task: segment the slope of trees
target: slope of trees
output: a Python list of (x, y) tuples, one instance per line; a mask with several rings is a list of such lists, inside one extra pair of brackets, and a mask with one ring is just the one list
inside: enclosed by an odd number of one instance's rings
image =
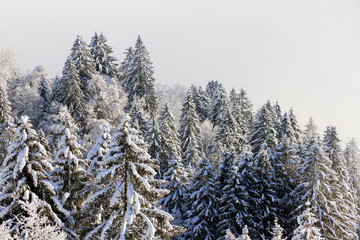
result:
[(155, 83), (154, 71), (149, 52), (140, 36), (134, 45), (127, 49), (123, 61), (118, 62), (104, 34), (95, 33), (88, 45), (82, 36), (77, 36), (64, 65), (62, 75), (51, 79), (42, 65), (25, 75), (18, 74), (13, 64), (11, 55), (0, 46), (0, 239), (95, 239), (190, 240), (241, 239), (252, 240), (316, 239), (359, 240), (360, 154), (355, 140), (351, 141), (342, 149), (336, 128), (329, 125), (322, 138), (312, 117), (302, 130), (292, 108), (285, 113), (278, 102), (274, 106), (268, 101), (256, 111), (244, 89), (233, 89), (228, 93), (219, 81), (209, 81), (205, 88), (193, 85), (188, 88), (178, 85), (172, 87)]

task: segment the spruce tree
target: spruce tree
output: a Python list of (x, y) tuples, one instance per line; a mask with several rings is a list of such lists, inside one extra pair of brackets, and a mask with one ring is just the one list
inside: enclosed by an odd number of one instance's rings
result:
[(313, 208), (309, 206), (312, 205), (308, 202), (306, 202), (306, 208), (302, 213), (302, 214), (297, 217), (298, 226), (295, 230), (293, 234), (293, 236), (291, 240), (324, 240), (320, 231), (315, 225), (318, 221), (318, 219), (316, 219), (315, 214), (311, 212)]
[(215, 224), (217, 212), (216, 209), (216, 190), (214, 169), (207, 159), (202, 159), (199, 163), (193, 176), (191, 181), (192, 183), (189, 190), (189, 194), (187, 202), (186, 225), (187, 231), (182, 235), (180, 239), (207, 240), (216, 240), (216, 231)]
[(97, 32), (95, 32), (94, 36), (93, 36), (89, 45), (90, 51), (95, 63), (95, 70), (100, 73), (111, 77), (118, 77), (119, 73), (118, 72), (118, 67), (117, 60), (115, 57), (111, 56), (112, 52), (113, 52), (112, 47), (107, 44), (107, 40), (103, 33), (97, 34)]
[(16, 234), (23, 231), (17, 223), (21, 218), (27, 216), (27, 211), (24, 207), (25, 204), (36, 204), (37, 209), (42, 210), (44, 215), (49, 217), (53, 223), (60, 227), (64, 227), (63, 222), (68, 222), (66, 211), (60, 208), (55, 198), (56, 191), (54, 185), (48, 173), (52, 168), (48, 154), (43, 146), (39, 143), (37, 135), (30, 122), (28, 117), (24, 116), (19, 120), (14, 141), (10, 144), (7, 150), (7, 155), (1, 167), (0, 184), (1, 193), (0, 194), (0, 203), (1, 207), (0, 214), (1, 222), (10, 220), (12, 224), (11, 229), (11, 234)]
[(273, 227), (271, 232), (272, 236), (272, 239), (270, 240), (285, 240), (287, 239), (282, 237), (283, 235), (283, 228), (278, 224), (278, 220), (279, 219), (275, 218), (274, 223), (274, 227)]
[(340, 145), (340, 140), (337, 135), (336, 128), (332, 126), (328, 126), (325, 132), (324, 138), (325, 152), (329, 158), (330, 161), (332, 162), (331, 167), (335, 172), (339, 181), (333, 183), (332, 186), (333, 201), (335, 201), (338, 210), (340, 214), (334, 214), (332, 221), (337, 238), (346, 239), (358, 239), (356, 231), (357, 227), (357, 213), (354, 194), (352, 190), (349, 185), (349, 177), (347, 169), (345, 165), (345, 161)]
[(171, 160), (177, 160), (182, 158), (182, 154), (179, 137), (178, 133), (176, 129), (175, 119), (169, 108), (168, 104), (166, 104), (160, 112), (160, 115), (158, 119), (159, 127), (159, 150), (158, 154), (157, 159), (159, 166), (159, 174), (160, 178), (169, 170), (168, 161)]
[(346, 166), (349, 174), (349, 185), (353, 192), (354, 191), (356, 201), (358, 204), (358, 209), (360, 209), (360, 178), (360, 159), (359, 150), (357, 146), (355, 139), (353, 139), (349, 142), (348, 142), (344, 151), (344, 157), (346, 162)]
[(265, 143), (273, 151), (277, 144), (277, 133), (275, 129), (274, 115), (273, 108), (268, 100), (266, 104), (261, 107), (257, 113), (254, 121), (252, 125), (252, 129), (250, 135), (249, 141), (252, 146), (252, 150), (255, 156), (256, 156), (260, 149), (262, 144)]
[(303, 133), (304, 141), (306, 143), (307, 143), (313, 139), (320, 136), (319, 135), (317, 132), (317, 127), (312, 117), (311, 116), (308, 122), (305, 126), (305, 129)]
[(244, 206), (241, 205), (242, 199), (239, 199), (238, 190), (238, 180), (236, 177), (236, 172), (235, 163), (237, 160), (233, 153), (228, 153), (223, 155), (223, 159), (222, 163), (219, 168), (219, 173), (217, 177), (218, 200), (217, 209), (218, 214), (216, 228), (217, 228), (218, 238), (216, 239), (224, 239), (224, 235), (226, 234), (226, 230), (230, 229), (230, 231), (236, 234), (240, 234), (241, 229), (241, 225), (238, 224), (237, 217), (239, 212), (242, 211)]
[(81, 84), (80, 86), (82, 90), (86, 92), (87, 86), (87, 81), (91, 79), (93, 74), (97, 73), (96, 72), (94, 60), (89, 48), (88, 48), (87, 44), (84, 40), (83, 37), (78, 35), (71, 49), (71, 51), (70, 56), (74, 63), (79, 76), (80, 81), (81, 79)]
[(15, 132), (15, 128), (14, 119), (10, 116), (11, 111), (10, 104), (2, 87), (0, 87), (0, 140), (0, 163), (2, 163), (6, 156), (7, 152), (7, 148), (14, 138)]
[(107, 125), (103, 125), (101, 134), (100, 135), (96, 141), (96, 142), (92, 148), (88, 153), (86, 159), (91, 162), (90, 163), (88, 171), (92, 175), (96, 176), (96, 172), (101, 171), (101, 164), (100, 164), (108, 150), (108, 145), (110, 142), (111, 137), (110, 133), (110, 129)]
[(43, 113), (48, 114), (50, 113), (50, 95), (51, 97), (50, 87), (48, 81), (44, 75), (42, 75), (38, 90), (39, 91), (40, 99), (41, 97), (40, 107)]
[(125, 54), (125, 58), (123, 62), (121, 62), (121, 64), (119, 68), (119, 73), (120, 75), (119, 80), (120, 78), (120, 83), (126, 93), (130, 91), (130, 89), (131, 85), (127, 83), (130, 82), (131, 78), (129, 77), (128, 77), (131, 73), (132, 70), (130, 66), (131, 66), (134, 55), (134, 51), (135, 51), (133, 47), (129, 47), (124, 53)]
[(196, 114), (192, 91), (188, 91), (187, 95), (183, 104), (180, 119), (179, 137), (181, 142), (182, 158), (185, 167), (192, 169), (194, 169), (201, 157), (200, 144), (200, 134), (199, 123), (198, 118)]
[[(53, 179), (56, 183), (57, 187), (59, 203), (68, 211), (72, 218), (76, 221), (80, 217), (79, 212), (81, 206), (86, 197), (86, 186), (87, 178), (86, 173), (87, 165), (84, 159), (81, 159), (83, 150), (79, 143), (77, 142), (78, 138), (76, 134), (76, 125), (74, 124), (70, 114), (66, 114), (63, 119), (60, 131), (61, 138), (57, 146), (58, 150), (53, 164), (55, 167), (51, 174)], [(68, 226), (73, 229), (75, 222), (73, 222)]]
[(128, 66), (126, 70), (124, 70), (123, 82), (123, 86), (128, 95), (128, 104), (127, 109), (130, 109), (135, 97), (144, 98), (144, 111), (147, 113), (155, 112), (157, 108), (157, 98), (155, 92), (153, 70), (152, 63), (150, 60), (149, 53), (139, 36), (137, 40), (135, 45), (135, 49)]
[(103, 170), (99, 172), (95, 180), (97, 191), (88, 197), (82, 208), (82, 212), (87, 215), (83, 218), (90, 221), (81, 225), (83, 239), (92, 239), (96, 238), (105, 239), (150, 239), (154, 238), (169, 239), (180, 229), (172, 225), (168, 222), (173, 219), (170, 214), (161, 210), (156, 207), (156, 201), (169, 192), (166, 190), (162, 190), (156, 187), (163, 181), (153, 179), (156, 172), (153, 167), (155, 167), (155, 160), (150, 158), (146, 150), (146, 145), (143, 140), (138, 134), (138, 131), (130, 127), (130, 118), (126, 115), (112, 136), (108, 152), (100, 163)]
[(335, 204), (336, 200), (334, 198), (334, 184), (339, 180), (336, 173), (332, 168), (332, 163), (324, 152), (324, 148), (319, 139), (315, 138), (308, 143), (305, 149), (308, 149), (304, 155), (304, 158), (297, 171), (298, 180), (298, 186), (294, 191), (295, 197), (293, 198), (298, 199), (297, 204), (300, 206), (304, 206), (305, 201), (309, 200), (313, 207), (313, 212), (319, 221), (318, 225), (325, 237), (332, 238), (336, 238), (336, 229), (343, 227), (343, 223), (336, 221), (337, 217), (342, 214), (339, 210), (338, 206)]
[(253, 120), (254, 116), (253, 118), (252, 108), (253, 106), (247, 95), (246, 91), (242, 88), (241, 87), (238, 97), (240, 115), (241, 119), (236, 119), (239, 123), (244, 135), (246, 136), (249, 135), (250, 130), (252, 125)]
[(77, 122), (84, 123), (86, 119), (86, 110), (84, 100), (84, 94), (81, 88), (81, 83), (78, 70), (77, 70), (73, 60), (69, 57), (66, 62), (63, 71), (63, 75), (58, 84), (55, 97), (57, 101), (67, 106), (71, 114)]
[(209, 104), (209, 100), (206, 92), (200, 86), (197, 90), (197, 95), (195, 99), (196, 111), (199, 118), (200, 123), (202, 123), (207, 119), (209, 118), (209, 111), (210, 109)]

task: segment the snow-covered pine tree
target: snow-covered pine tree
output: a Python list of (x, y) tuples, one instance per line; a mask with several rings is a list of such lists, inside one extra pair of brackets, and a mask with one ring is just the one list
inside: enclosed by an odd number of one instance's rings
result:
[(158, 154), (157, 159), (159, 166), (159, 175), (161, 179), (166, 171), (167, 172), (169, 169), (168, 161), (172, 159), (178, 161), (178, 159), (181, 159), (182, 153), (178, 133), (176, 127), (175, 119), (169, 108), (168, 104), (165, 104), (163, 108), (160, 112), (160, 115), (158, 119), (159, 127), (159, 150)]
[(342, 223), (336, 221), (337, 216), (341, 215), (334, 198), (334, 185), (338, 180), (337, 174), (331, 167), (332, 163), (324, 152), (322, 142), (317, 138), (313, 138), (305, 148), (307, 150), (297, 171), (298, 180), (298, 185), (294, 192), (294, 199), (298, 199), (297, 204), (299, 206), (304, 206), (304, 203), (308, 200), (313, 207), (313, 212), (319, 221), (318, 225), (324, 236), (328, 236), (330, 238), (336, 238), (336, 230), (338, 227), (342, 227)]
[(293, 236), (291, 240), (324, 240), (320, 231), (315, 225), (318, 221), (313, 213), (311, 212), (313, 207), (311, 207), (309, 201), (304, 204), (306, 205), (306, 209), (302, 212), (302, 214), (297, 217), (298, 226), (295, 230), (293, 234)]
[(355, 197), (353, 192), (349, 185), (349, 177), (347, 169), (345, 165), (345, 161), (340, 145), (340, 140), (337, 134), (336, 128), (332, 126), (328, 126), (325, 132), (323, 142), (324, 140), (325, 152), (329, 158), (332, 163), (331, 167), (336, 173), (338, 181), (332, 184), (332, 191), (333, 199), (336, 203), (336, 206), (340, 214), (334, 214), (332, 222), (336, 221), (334, 229), (337, 237), (345, 240), (349, 240), (358, 239), (357, 233), (358, 221)]
[(13, 240), (19, 239), (30, 240), (50, 240), (54, 239), (59, 240), (64, 240), (68, 239), (67, 234), (63, 231), (46, 216), (43, 209), (39, 209), (38, 204), (36, 200), (29, 202), (19, 200), (21, 203), (21, 207), (27, 214), (19, 218), (17, 223), (19, 226), (20, 231), (15, 234), (14, 238), (10, 238)]
[(6, 94), (0, 85), (0, 163), (2, 163), (5, 158), (7, 151), (6, 150), (10, 143), (13, 139), (15, 134), (15, 126), (14, 121), (10, 114), (11, 110), (9, 100), (8, 102)]
[[(130, 117), (126, 115), (113, 134), (109, 146), (109, 150), (100, 163), (103, 170), (99, 172), (95, 180), (97, 184), (97, 189), (85, 202), (82, 208), (82, 212), (88, 216), (92, 216), (93, 220), (78, 226), (82, 229), (82, 239), (92, 239), (96, 238), (105, 239), (119, 239), (123, 240), (128, 239), (168, 239), (178, 232), (179, 228), (170, 224), (170, 222), (173, 218), (170, 214), (157, 208), (155, 203), (169, 191), (157, 188), (157, 186), (164, 181), (154, 179), (155, 171), (155, 160), (150, 158), (146, 150), (146, 145), (141, 137), (139, 137), (138, 131), (130, 127)], [(102, 205), (106, 209), (101, 208)]]
[(87, 81), (92, 78), (92, 74), (96, 73), (95, 64), (94, 60), (87, 43), (84, 41), (83, 37), (78, 35), (75, 40), (73, 46), (72, 45), (70, 56), (73, 61), (75, 66), (78, 73), (79, 78), (81, 82), (80, 86), (86, 96), (87, 85)]
[(276, 189), (276, 194), (280, 201), (277, 216), (285, 229), (285, 233), (291, 233), (293, 230), (294, 220), (290, 220), (293, 218), (292, 214), (298, 206), (293, 203), (297, 202), (292, 194), (297, 185), (296, 178), (296, 170), (300, 162), (299, 143), (301, 142), (299, 128), (296, 121), (295, 116), (294, 117), (290, 111), (289, 114), (285, 113), (282, 120), (280, 130), (280, 141), (276, 148), (275, 153), (274, 170), (275, 168), (275, 181), (277, 182)]
[(319, 137), (319, 134), (317, 132), (317, 127), (312, 117), (310, 117), (308, 122), (305, 126), (305, 130), (303, 132), (303, 136), (304, 140), (303, 140), (305, 144), (310, 141), (314, 138)]
[(132, 127), (141, 132), (144, 137), (147, 136), (149, 129), (149, 125), (144, 112), (143, 113), (144, 106), (145, 104), (144, 99), (138, 97), (134, 97), (131, 107), (129, 111), (129, 115), (131, 118), (131, 123), (130, 121), (131, 127)]
[(96, 71), (102, 74), (112, 77), (118, 77), (119, 73), (117, 61), (117, 59), (111, 55), (113, 52), (112, 47), (107, 44), (107, 40), (103, 33), (97, 34), (97, 32), (96, 31), (94, 35), (91, 39), (89, 46), (91, 54), (94, 58), (95, 66)]
[(188, 191), (188, 187), (189, 183), (188, 174), (185, 170), (182, 163), (180, 158), (168, 158), (168, 169), (164, 174), (162, 178), (168, 182), (163, 187), (171, 192), (159, 201), (159, 203), (162, 207), (162, 209), (169, 213), (173, 215), (174, 219), (173, 223), (177, 225), (182, 225), (185, 217), (184, 215), (186, 211), (186, 195)]
[(108, 150), (108, 143), (109, 145), (111, 139), (110, 130), (109, 126), (105, 125), (103, 125), (101, 134), (100, 135), (96, 141), (96, 142), (90, 151), (88, 151), (87, 157), (86, 159), (90, 161), (90, 165), (88, 170), (89, 174), (95, 176), (96, 178), (96, 173), (102, 170), (100, 162), (102, 161)]
[(213, 103), (210, 110), (210, 119), (212, 122), (214, 126), (218, 126), (223, 119), (223, 115), (224, 111), (229, 111), (231, 115), (229, 100), (225, 90), (222, 86), (220, 87), (218, 91), (214, 93), (215, 99), (213, 99)]
[(248, 228), (247, 225), (245, 225), (242, 231), (242, 235), (236, 240), (251, 240), (248, 234), (249, 234)]
[(16, 135), (14, 140), (9, 146), (7, 150), (7, 155), (1, 167), (0, 184), (1, 193), (0, 194), (0, 206), (1, 204), (0, 216), (1, 222), (11, 221), (11, 234), (17, 234), (22, 231), (17, 223), (21, 217), (30, 214), (21, 206), (27, 203), (34, 203), (38, 209), (44, 210), (43, 212), (52, 222), (60, 227), (64, 227), (63, 221), (68, 222), (66, 214), (58, 205), (54, 196), (56, 195), (54, 185), (51, 181), (48, 171), (52, 170), (52, 166), (49, 160), (48, 154), (43, 146), (38, 142), (38, 138), (35, 130), (33, 130), (28, 117), (24, 116), (19, 120), (19, 124), (16, 130)]
[(359, 150), (356, 143), (355, 139), (352, 139), (352, 140), (348, 142), (344, 151), (344, 157), (346, 161), (346, 164), (349, 175), (349, 185), (354, 192), (356, 199), (357, 204), (358, 202), (358, 207), (360, 210), (360, 157)]
[(42, 112), (48, 114), (50, 111), (50, 101), (51, 91), (49, 83), (45, 75), (43, 74), (42, 73), (40, 84), (39, 82), (39, 87), (38, 89), (41, 100), (40, 104), (40, 108)]
[(273, 151), (277, 144), (277, 142), (275, 126), (273, 108), (269, 101), (261, 107), (258, 111), (252, 125), (251, 130), (249, 141), (251, 145), (254, 156), (258, 154), (262, 144), (265, 143)]
[(273, 107), (274, 124), (275, 129), (277, 133), (277, 137), (279, 141), (281, 137), (281, 127), (282, 117), (283, 119), (281, 108), (278, 102), (278, 100), (275, 105)]
[(179, 239), (188, 240), (188, 239), (205, 240), (215, 240), (217, 234), (215, 226), (217, 213), (216, 208), (216, 190), (214, 169), (207, 159), (202, 159), (198, 164), (195, 172), (192, 178), (187, 201), (187, 207), (186, 220), (185, 222), (187, 230)]
[(125, 58), (123, 62), (121, 62), (121, 64), (119, 68), (119, 72), (120, 76), (119, 77), (121, 86), (123, 87), (125, 92), (127, 93), (130, 89), (131, 84), (130, 86), (128, 83), (131, 79), (128, 77), (131, 71), (131, 68), (130, 68), (132, 60), (134, 55), (134, 51), (135, 51), (133, 47), (129, 47), (129, 48), (125, 50), (124, 55), (125, 53)]
[(63, 75), (58, 84), (55, 95), (55, 99), (60, 103), (67, 106), (71, 114), (74, 118), (76, 122), (84, 123), (86, 119), (86, 110), (84, 100), (84, 94), (81, 88), (81, 82), (79, 77), (79, 73), (71, 57), (66, 60), (63, 71)]
[(226, 91), (222, 84), (217, 81), (213, 80), (210, 80), (207, 85), (205, 90), (208, 96), (208, 98), (210, 101), (210, 113), (212, 108), (213, 109), (214, 104), (216, 99), (217, 99), (219, 95), (226, 95)]
[(254, 185), (247, 189), (248, 192), (253, 190), (251, 198), (256, 201), (253, 202), (250, 208), (252, 208), (251, 213), (254, 217), (255, 225), (252, 226), (257, 230), (257, 237), (264, 239), (269, 238), (272, 224), (273, 220), (278, 212), (279, 200), (276, 195), (275, 171), (271, 163), (272, 154), (270, 148), (264, 142), (261, 146), (259, 151), (255, 158), (257, 166), (257, 172), (255, 172), (258, 181)]
[(200, 86), (197, 90), (197, 95), (195, 99), (196, 111), (199, 118), (200, 123), (203, 123), (209, 116), (209, 108), (210, 110), (209, 104), (209, 100), (206, 92)]
[(274, 221), (274, 227), (273, 227), (271, 232), (272, 236), (271, 240), (286, 240), (286, 238), (283, 238), (283, 229), (278, 223), (278, 218), (276, 217)]
[(180, 119), (179, 137), (181, 142), (182, 158), (185, 167), (190, 169), (194, 169), (196, 167), (197, 163), (201, 158), (200, 143), (200, 136), (199, 121), (195, 110), (195, 106), (192, 91), (188, 91), (184, 102), (183, 103)]
[(243, 132), (243, 135), (247, 136), (249, 135), (253, 120), (254, 116), (253, 118), (252, 108), (253, 106), (247, 95), (246, 91), (242, 88), (241, 87), (239, 94), (238, 93), (238, 98), (240, 114), (241, 118), (240, 119), (236, 119), (238, 122)]
[(144, 98), (144, 111), (147, 113), (157, 112), (156, 111), (158, 103), (155, 91), (154, 82), (155, 80), (153, 74), (154, 73), (148, 50), (145, 47), (139, 35), (135, 45), (135, 49), (132, 55), (131, 60), (127, 68), (123, 72), (123, 86), (128, 95), (128, 102), (127, 109), (130, 109), (132, 104), (135, 97)]
[(87, 174), (86, 176), (87, 165), (84, 159), (81, 159), (83, 150), (79, 143), (77, 142), (78, 138), (76, 134), (76, 125), (72, 122), (72, 118), (65, 114), (60, 130), (61, 138), (57, 146), (58, 150), (56, 154), (56, 157), (53, 163), (54, 169), (51, 173), (52, 177), (55, 182), (58, 193), (59, 204), (68, 211), (68, 214), (75, 220), (67, 226), (72, 229), (74, 228), (74, 223), (80, 218), (79, 211), (83, 202), (87, 196)]
[(222, 163), (219, 168), (217, 177), (216, 182), (218, 203), (217, 206), (217, 210), (218, 214), (216, 219), (217, 239), (224, 239), (224, 235), (226, 234), (226, 230), (229, 230), (235, 234), (240, 234), (241, 230), (241, 225), (238, 225), (237, 217), (239, 212), (243, 210), (244, 206), (241, 205), (242, 199), (239, 199), (238, 189), (238, 180), (236, 177), (236, 172), (235, 163), (238, 161), (233, 153), (223, 153), (223, 159)]

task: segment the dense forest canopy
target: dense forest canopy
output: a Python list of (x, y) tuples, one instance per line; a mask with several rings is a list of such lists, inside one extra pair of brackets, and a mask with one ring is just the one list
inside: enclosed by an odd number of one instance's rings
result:
[(355, 140), (351, 140), (343, 150), (335, 126), (329, 126), (321, 133), (311, 117), (304, 128), (300, 127), (293, 109), (284, 112), (278, 103), (265, 102), (258, 110), (254, 109), (245, 89), (232, 89), (228, 92), (219, 81), (210, 80), (206, 86), (171, 86), (156, 84), (150, 55), (139, 35), (134, 45), (125, 50), (122, 62), (116, 58), (103, 33), (95, 33), (88, 43), (78, 35), (64, 64), (62, 76), (48, 77), (45, 67), (39, 66), (26, 75), (19, 74), (8, 51), (0, 46), (0, 239), (174, 239), (178, 240), (247, 239), (334, 239), (351, 240), (358, 239), (359, 231), (360, 174), (359, 151)]

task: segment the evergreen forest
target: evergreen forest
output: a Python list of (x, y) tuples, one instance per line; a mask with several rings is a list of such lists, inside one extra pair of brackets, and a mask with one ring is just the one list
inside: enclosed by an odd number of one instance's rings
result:
[(245, 89), (226, 90), (220, 81), (209, 80), (206, 86), (173, 86), (156, 83), (149, 52), (140, 36), (119, 61), (103, 33), (95, 33), (89, 41), (78, 35), (65, 60), (61, 76), (48, 77), (45, 67), (39, 66), (27, 74), (22, 74), (15, 66), (11, 53), (0, 47), (0, 239), (7, 240), (23, 239), (120, 240), (300, 240), (314, 239), (347, 240), (359, 240), (360, 194), (360, 151), (353, 139), (343, 149), (335, 125), (319, 131), (312, 117), (305, 126), (299, 126), (294, 109), (283, 111), (278, 103), (265, 102), (259, 109), (255, 109)]

